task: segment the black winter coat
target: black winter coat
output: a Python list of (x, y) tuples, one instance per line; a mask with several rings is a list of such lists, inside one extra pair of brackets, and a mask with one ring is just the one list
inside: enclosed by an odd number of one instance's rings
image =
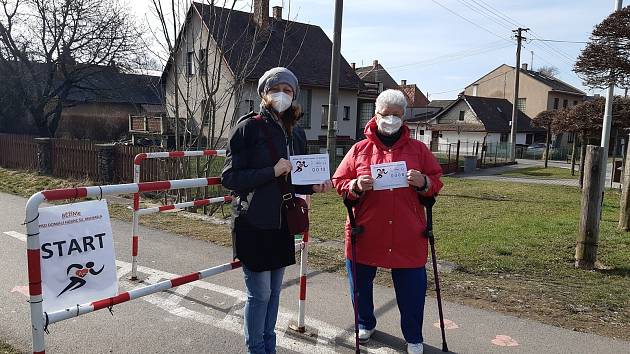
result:
[[(253, 112), (239, 119), (236, 126), (231, 131), (227, 148), (225, 164), (222, 174), (222, 184), (233, 192), (234, 197), (232, 203), (234, 256), (242, 261), (249, 268), (255, 271), (269, 270), (294, 263), (293, 235), (288, 235), (282, 211), (282, 197), (278, 181), (274, 173), (274, 166), (277, 162), (271, 156), (262, 124), (265, 124), (278, 155), (282, 158), (288, 159), (287, 150), (293, 155), (306, 154), (306, 136), (304, 131), (296, 126), (290, 136), (286, 135), (284, 130), (275, 120), (271, 112), (263, 109), (260, 114), (263, 120), (253, 119), (257, 114)], [(296, 194), (313, 194), (312, 185), (293, 186)]]

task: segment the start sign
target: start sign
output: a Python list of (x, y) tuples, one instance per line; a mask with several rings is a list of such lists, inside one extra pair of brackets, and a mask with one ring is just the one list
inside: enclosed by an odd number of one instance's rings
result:
[(100, 200), (48, 207), (39, 209), (39, 217), (43, 305), (44, 311), (51, 312), (116, 295), (118, 291), (113, 242), (111, 226), (106, 201)]

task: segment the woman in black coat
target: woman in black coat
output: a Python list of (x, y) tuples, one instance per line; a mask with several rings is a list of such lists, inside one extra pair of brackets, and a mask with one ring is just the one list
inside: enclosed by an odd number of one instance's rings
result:
[[(283, 199), (279, 179), (286, 179), (290, 185), (291, 164), (288, 160), (289, 156), (306, 154), (306, 135), (296, 124), (301, 115), (301, 109), (295, 101), (299, 93), (298, 80), (292, 72), (285, 68), (278, 67), (268, 71), (259, 79), (258, 92), (262, 99), (259, 114), (251, 113), (241, 118), (231, 132), (222, 177), (222, 184), (236, 195), (232, 203), (233, 219), (232, 235), (235, 259), (239, 259), (242, 263), (248, 295), (244, 317), (244, 334), (249, 353), (258, 354), (275, 353), (276, 339), (274, 330), (279, 306), (279, 298), (285, 266), (295, 264), (294, 235), (289, 233), (282, 207)], [(304, 195), (331, 190), (330, 180), (318, 185), (293, 185), (295, 193)]]

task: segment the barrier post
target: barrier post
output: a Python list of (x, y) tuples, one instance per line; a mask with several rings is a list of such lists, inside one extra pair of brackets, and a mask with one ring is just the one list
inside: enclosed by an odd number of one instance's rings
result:
[[(134, 173), (133, 178), (133, 182), (137, 184), (140, 183), (141, 169), (141, 164), (145, 159), (168, 158), (178, 158), (196, 156), (225, 156), (226, 152), (225, 150), (198, 150), (194, 151), (181, 151), (159, 152), (141, 153), (136, 155), (134, 159), (134, 165), (133, 169)], [(139, 217), (138, 213), (139, 207), (139, 193), (134, 193), (133, 198), (132, 236), (132, 268), (130, 280), (138, 280), (137, 273), (137, 262), (139, 242)]]

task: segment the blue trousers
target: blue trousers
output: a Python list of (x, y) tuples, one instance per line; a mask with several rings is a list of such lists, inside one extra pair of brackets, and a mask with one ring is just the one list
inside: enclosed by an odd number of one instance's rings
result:
[(254, 272), (243, 266), (244, 275), (248, 298), (244, 310), (244, 335), (249, 354), (276, 354), (276, 339), (275, 328), (279, 306), (279, 298), (285, 267), (270, 271)]
[[(419, 268), (402, 268), (392, 269), (392, 277), (398, 306), (400, 314), (400, 323), (403, 336), (407, 343), (423, 343), (422, 330), (424, 308), (427, 284), (427, 279), (425, 267)], [(358, 306), (359, 328), (371, 330), (376, 327), (376, 318), (374, 314), (373, 293), (373, 281), (378, 267), (369, 266), (357, 263), (356, 271)], [(352, 262), (346, 258), (346, 268), (350, 287), (351, 299), (353, 299)]]

